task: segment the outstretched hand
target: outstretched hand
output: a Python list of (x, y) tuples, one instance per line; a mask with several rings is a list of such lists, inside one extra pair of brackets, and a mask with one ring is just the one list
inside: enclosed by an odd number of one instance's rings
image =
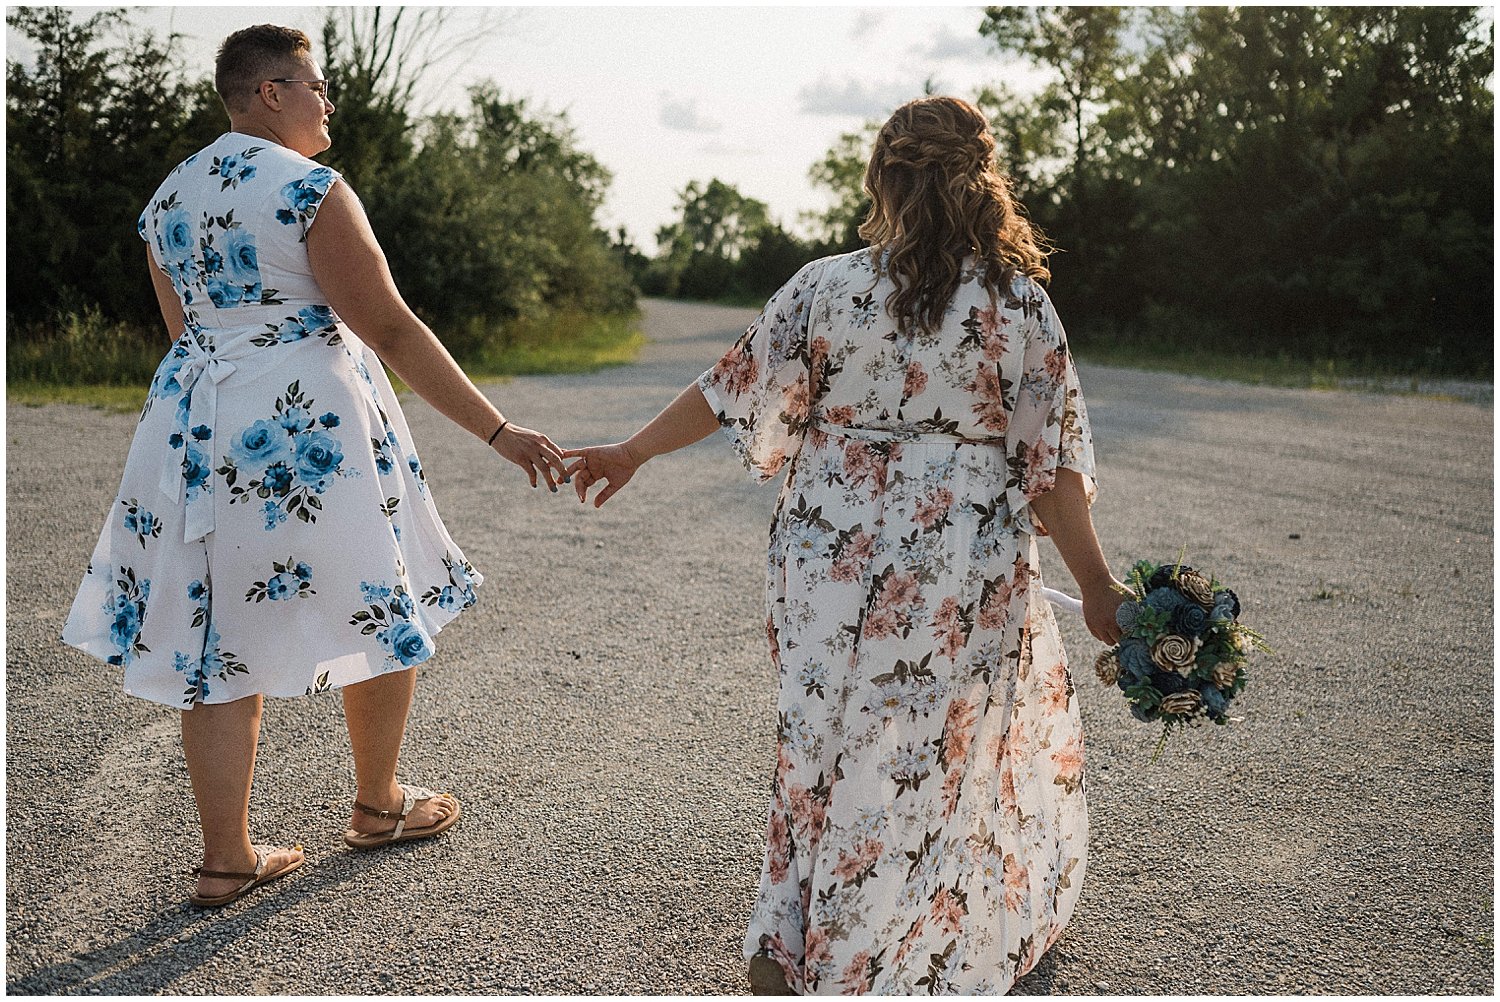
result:
[(553, 493), (557, 493), (557, 482), (568, 483), (568, 474), (564, 467), (564, 452), (545, 435), (539, 432), (513, 424), (507, 424), (494, 441), (492, 448), (502, 457), (520, 467), (527, 475), (533, 488), (537, 487), (539, 473)]
[(564, 471), (565, 475), (572, 478), (580, 503), (586, 502), (588, 488), (603, 481), (604, 487), (594, 496), (594, 508), (599, 508), (629, 482), (641, 464), (624, 443), (615, 444), (566, 450), (562, 456), (576, 459)]

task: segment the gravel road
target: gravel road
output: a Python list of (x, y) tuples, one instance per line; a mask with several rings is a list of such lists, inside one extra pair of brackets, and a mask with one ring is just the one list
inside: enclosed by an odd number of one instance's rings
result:
[[(7, 407), (6, 986), (9, 993), (440, 993), (725, 994), (743, 990), (739, 943), (758, 875), (765, 785), (773, 762), (773, 687), (761, 624), (763, 546), (775, 490), (755, 487), (718, 437), (655, 462), (601, 512), (537, 490), (414, 397), (406, 410), (447, 525), (488, 579), (476, 607), (443, 632), (438, 656), (422, 666), (402, 778), (460, 793), (466, 816), (449, 838), (367, 855), (341, 847), (354, 782), (338, 696), (268, 702), (251, 821), (257, 840), (303, 840), (310, 864), (295, 876), (220, 912), (199, 913), (184, 902), (199, 840), (173, 711), (123, 696), (116, 673), (55, 640), (120, 474), (135, 418), (75, 406)], [(1080, 369), (1095, 433), (1101, 485), (1095, 521), (1112, 562), (1179, 553), (1231, 583), (1278, 654), (1260, 657), (1239, 707), (1243, 723), (1181, 735), (1153, 766), (1154, 731), (1131, 720), (1118, 693), (1091, 682), (1096, 645), (1074, 618), (1062, 620), (1083, 697), (1092, 834), (1086, 886), (1068, 935), (1016, 989), (1019, 994), (1493, 993), (1493, 408), (1411, 397), (1258, 388), (1084, 365)], [(510, 415), (571, 445), (627, 435), (730, 344), (753, 311), (649, 301), (641, 362), (594, 375), (524, 378), (486, 388)], [(1053, 550), (1043, 545), (1049, 583), (1072, 587)]]

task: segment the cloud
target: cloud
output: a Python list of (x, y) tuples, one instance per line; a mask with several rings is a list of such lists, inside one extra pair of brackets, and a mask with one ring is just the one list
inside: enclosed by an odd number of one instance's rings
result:
[(695, 100), (673, 100), (663, 94), (659, 120), (663, 126), (677, 131), (703, 133), (713, 133), (722, 129), (722, 124), (702, 116), (698, 113)]
[(798, 93), (802, 112), (813, 115), (883, 117), (905, 102), (923, 95), (923, 83), (919, 81), (910, 83), (888, 82), (877, 84), (867, 84), (852, 79), (840, 85), (823, 76), (815, 83), (805, 87)]
[(699, 148), (700, 155), (738, 159), (763, 155), (765, 151), (763, 148), (751, 145), (736, 145), (724, 142), (716, 139), (708, 142)]
[(914, 51), (930, 59), (937, 60), (964, 60), (995, 59), (996, 55), (991, 46), (991, 42), (979, 34), (977, 30), (966, 34), (956, 33), (948, 24), (942, 24), (928, 46), (924, 47), (914, 47)]
[(850, 38), (858, 41), (869, 35), (873, 30), (879, 26), (883, 19), (883, 15), (868, 11), (859, 14), (850, 29)]

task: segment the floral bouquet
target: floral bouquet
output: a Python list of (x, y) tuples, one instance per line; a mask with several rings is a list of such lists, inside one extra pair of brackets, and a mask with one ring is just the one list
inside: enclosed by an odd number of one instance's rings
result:
[(1227, 724), (1229, 701), (1246, 686), (1245, 657), (1253, 649), (1271, 652), (1260, 635), (1237, 621), (1241, 606), (1234, 593), (1216, 580), (1179, 562), (1159, 565), (1145, 560), (1137, 562), (1126, 577), (1132, 597), (1118, 608), (1117, 622), (1124, 634), (1118, 644), (1098, 656), (1094, 670), (1105, 685), (1116, 685), (1130, 701), (1132, 715), (1144, 722), (1162, 721), (1165, 726), (1153, 760), (1158, 756), (1172, 729), (1206, 718), (1217, 724)]

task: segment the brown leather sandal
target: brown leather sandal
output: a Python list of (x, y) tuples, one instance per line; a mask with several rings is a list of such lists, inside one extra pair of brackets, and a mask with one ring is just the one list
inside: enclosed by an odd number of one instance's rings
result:
[[(350, 827), (343, 834), (343, 841), (353, 849), (371, 849), (400, 842), (411, 841), (435, 836), (447, 830), (457, 821), (461, 813), (461, 803), (451, 794), (440, 794), (424, 788), (398, 784), (404, 796), (400, 812), (389, 810), (377, 810), (357, 801), (354, 806), (362, 814), (384, 820), (396, 818), (398, 823), (391, 831), (372, 833), (361, 833)], [(433, 824), (419, 828), (406, 828), (406, 819), (418, 802), (433, 799), (443, 795), (453, 802), (454, 808), (452, 813)]]
[[(252, 849), (256, 852), (256, 867), (252, 873), (205, 870), (201, 867), (194, 867), (191, 874), (195, 877), (203, 876), (220, 879), (245, 880), (244, 884), (236, 890), (218, 896), (204, 896), (194, 893), (189, 896), (190, 903), (201, 908), (221, 907), (236, 900), (255, 888), (293, 872), (304, 864), (306, 856), (300, 856), (292, 862), (284, 865), (274, 871), (266, 872), (266, 867), (270, 857), (274, 852), (283, 851), (281, 846), (253, 845)], [(301, 844), (291, 847), (295, 851), (301, 851)]]

